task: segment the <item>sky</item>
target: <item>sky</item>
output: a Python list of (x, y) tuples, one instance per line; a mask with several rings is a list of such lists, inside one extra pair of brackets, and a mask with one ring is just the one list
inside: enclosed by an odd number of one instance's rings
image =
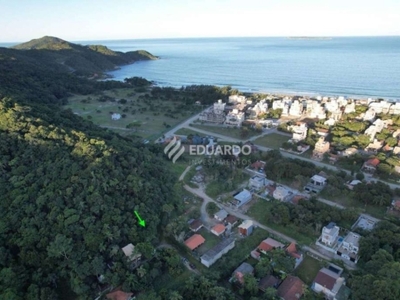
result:
[(0, 42), (22, 42), (48, 35), (72, 41), (123, 39), (175, 38), (192, 37), (240, 37), (263, 36), (367, 36), (400, 35), (400, 0), (394, 0), (284, 0), (63, 0), (0, 0)]

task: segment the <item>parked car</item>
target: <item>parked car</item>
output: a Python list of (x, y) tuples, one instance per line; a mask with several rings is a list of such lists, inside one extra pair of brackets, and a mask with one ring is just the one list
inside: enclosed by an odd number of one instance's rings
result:
[(196, 269), (196, 266), (194, 264), (190, 263), (189, 265), (191, 269)]

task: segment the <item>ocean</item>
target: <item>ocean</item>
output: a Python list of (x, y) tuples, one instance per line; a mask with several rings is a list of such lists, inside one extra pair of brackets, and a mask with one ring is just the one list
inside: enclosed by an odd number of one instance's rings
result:
[(103, 44), (115, 51), (126, 51), (144, 49), (159, 57), (159, 60), (138, 62), (108, 73), (116, 80), (122, 80), (127, 77), (138, 76), (154, 81), (157, 85), (178, 87), (195, 84), (229, 85), (244, 92), (263, 92), (335, 96), (378, 97), (393, 99), (400, 99), (400, 36), (395, 37), (335, 37), (328, 39), (254, 38), (199, 38), (86, 41), (80, 44)]

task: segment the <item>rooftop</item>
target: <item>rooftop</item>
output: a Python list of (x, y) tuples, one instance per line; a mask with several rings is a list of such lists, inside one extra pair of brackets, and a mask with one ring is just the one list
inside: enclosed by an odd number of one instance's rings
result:
[(252, 225), (253, 227), (253, 221), (249, 220), (244, 220), (246, 221), (243, 221), (241, 225), (240, 224), (239, 228), (247, 229), (251, 227)]
[(351, 232), (350, 231), (344, 239), (343, 242), (345, 242), (350, 243), (354, 245), (358, 245), (360, 237), (360, 235), (356, 233)]
[(205, 242), (205, 239), (199, 234), (195, 234), (192, 236), (184, 242), (187, 247), (191, 250), (193, 250), (197, 248), (199, 246)]
[(326, 268), (322, 268), (317, 275), (314, 280), (314, 282), (319, 284), (324, 287), (330, 290), (332, 290), (336, 282), (337, 278), (339, 278), (339, 275)]
[(277, 295), (285, 300), (298, 300), (303, 294), (303, 287), (304, 283), (297, 277), (290, 275), (288, 275), (284, 281), (282, 283), (277, 290)]
[(273, 250), (275, 248), (281, 248), (285, 246), (281, 243), (271, 238), (266, 238), (268, 239), (263, 240), (258, 247), (258, 249), (268, 252), (267, 251)]
[(218, 254), (230, 245), (235, 239), (232, 237), (225, 239), (209, 250), (201, 257), (201, 259), (206, 261), (211, 260)]
[(271, 275), (269, 275), (267, 276), (262, 278), (259, 283), (259, 288), (260, 290), (265, 291), (267, 288), (276, 286), (279, 282), (279, 279)]
[(225, 226), (221, 224), (217, 224), (211, 229), (214, 231), (219, 234), (224, 232), (226, 228), (225, 227)]
[(106, 295), (106, 299), (113, 300), (128, 300), (132, 298), (133, 293), (127, 293), (120, 290), (116, 290), (116, 291), (111, 292), (107, 294)]
[(122, 248), (123, 253), (124, 251), (125, 256), (129, 258), (131, 260), (133, 260), (141, 256), (139, 253), (135, 253), (134, 248), (135, 250), (135, 246), (131, 243)]
[(226, 218), (228, 214), (224, 209), (221, 209), (221, 210), (216, 213), (215, 213), (214, 217), (222, 220)]
[(376, 167), (378, 165), (379, 165), (380, 162), (378, 158), (371, 158), (373, 159), (368, 159), (370, 160), (366, 161), (366, 164), (371, 166)]
[(233, 272), (235, 273), (239, 272), (243, 274), (251, 274), (254, 270), (253, 266), (252, 266), (248, 263), (244, 262)]
[(196, 230), (200, 227), (203, 226), (203, 222), (199, 219), (195, 219), (197, 220), (192, 221), (189, 226), (191, 228), (189, 229)]
[(297, 250), (296, 243), (292, 242), (286, 249), (287, 253), (293, 257), (296, 258), (300, 258), (301, 256), (298, 252)]
[(224, 220), (228, 223), (233, 224), (237, 222), (238, 220), (238, 218), (237, 217), (233, 215), (230, 215)]
[(251, 192), (245, 189), (244, 190), (234, 196), (234, 199), (239, 201), (241, 205), (249, 201), (249, 198), (250, 200), (252, 196)]

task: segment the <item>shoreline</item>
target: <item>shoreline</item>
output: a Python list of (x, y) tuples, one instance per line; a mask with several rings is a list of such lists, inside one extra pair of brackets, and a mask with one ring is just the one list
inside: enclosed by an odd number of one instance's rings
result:
[[(234, 89), (237, 89), (240, 93), (247, 94), (263, 94), (276, 96), (283, 97), (289, 96), (291, 97), (295, 96), (310, 97), (326, 97), (333, 98), (344, 97), (347, 99), (361, 100), (370, 98), (373, 99), (381, 99), (394, 102), (400, 102), (400, 95), (398, 98), (392, 97), (386, 97), (371, 95), (362, 95), (338, 94), (333, 94), (317, 92), (305, 92), (286, 90), (260, 90), (248, 88), (243, 88), (230, 85), (206, 84), (192, 84), (176, 86), (170, 84), (166, 84), (144, 78), (152, 82), (153, 82), (152, 87), (170, 87), (175, 89), (179, 89), (183, 86), (198, 85), (208, 85), (220, 87), (230, 86)], [(124, 81), (121, 79), (116, 79), (111, 73), (116, 70), (114, 70), (107, 72), (103, 75), (107, 77), (101, 80), (107, 80)]]

